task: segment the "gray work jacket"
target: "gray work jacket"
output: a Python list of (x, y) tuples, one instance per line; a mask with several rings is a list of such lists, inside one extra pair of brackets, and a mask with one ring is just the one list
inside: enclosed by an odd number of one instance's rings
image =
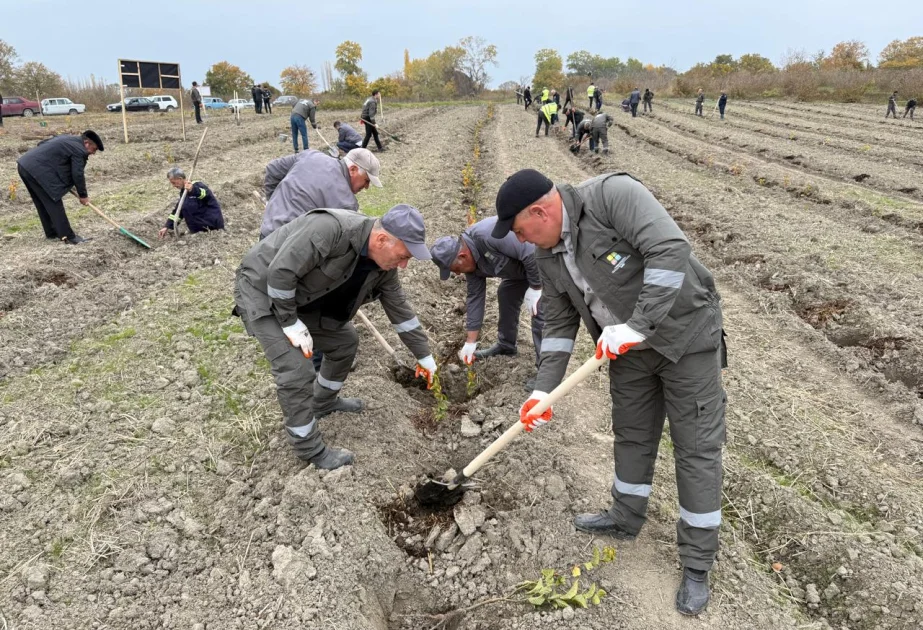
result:
[(369, 121), (374, 124), (378, 108), (378, 100), (374, 97), (369, 97), (364, 103), (361, 115), (361, 119)]
[(295, 154), (274, 160), (267, 165), (264, 182), (264, 189), (268, 200), (261, 223), (260, 234), (264, 238), (283, 225), (316, 208), (334, 208), (358, 212), (359, 204), (350, 186), (348, 167), (340, 160), (320, 151), (309, 150), (299, 154)]
[[(557, 185), (569, 217), (576, 264), (590, 287), (619, 323), (624, 323), (646, 337), (646, 345), (674, 363), (681, 358), (696, 338), (707, 326), (720, 327), (720, 299), (712, 275), (695, 257), (685, 236), (664, 208), (642, 184), (625, 173), (600, 175), (575, 187), (567, 185)], [(537, 247), (535, 256), (544, 281), (542, 303), (545, 321), (540, 362), (535, 388), (549, 393), (563, 378), (582, 318), (595, 342), (601, 334), (601, 328), (591, 315), (583, 293), (574, 282), (565, 264), (563, 253)]]
[[(334, 209), (317, 209), (290, 222), (254, 246), (245, 256), (237, 272), (237, 291), (235, 295), (239, 312), (249, 321), (274, 315), (282, 328), (294, 324), (298, 318), (298, 309), (328, 294), (350, 278), (357, 265), (361, 251), (368, 242), (375, 220), (360, 214)], [(388, 271), (376, 270), (370, 272), (359, 290), (350, 319), (354, 316), (362, 304), (378, 300), (402, 341), (418, 360), (431, 354), (427, 337), (404, 293), (398, 275), (398, 269)], [(337, 329), (343, 322), (320, 318), (320, 328)]]
[(491, 233), (497, 221), (495, 216), (483, 220), (469, 227), (462, 233), (462, 238), (471, 252), (476, 264), (476, 271), (467, 274), (466, 331), (480, 331), (484, 318), (486, 295), (486, 279), (495, 277), (513, 279), (526, 279), (532, 288), (540, 288), (542, 284), (539, 269), (535, 259), (535, 246), (529, 243), (521, 243), (511, 231), (502, 239), (492, 238)]
[(307, 120), (310, 120), (312, 127), (316, 128), (315, 115), (316, 117), (316, 105), (314, 101), (309, 99), (300, 99), (292, 106), (292, 113), (298, 115)]

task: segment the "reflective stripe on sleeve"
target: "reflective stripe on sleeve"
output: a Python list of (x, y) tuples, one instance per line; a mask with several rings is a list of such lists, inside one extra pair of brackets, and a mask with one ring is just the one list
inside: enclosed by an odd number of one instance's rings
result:
[(267, 290), (269, 297), (276, 299), (295, 299), (296, 292), (294, 289), (290, 290), (280, 290), (268, 285)]
[(677, 289), (681, 288), (684, 280), (685, 274), (681, 272), (660, 269), (646, 268), (644, 274), (643, 283)]

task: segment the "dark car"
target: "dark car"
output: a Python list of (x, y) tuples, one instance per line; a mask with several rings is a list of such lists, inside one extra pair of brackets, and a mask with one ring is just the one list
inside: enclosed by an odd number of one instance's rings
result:
[(32, 117), (33, 115), (41, 112), (41, 108), (38, 102), (20, 97), (14, 96), (12, 97), (4, 97), (2, 105), (2, 116), (15, 116)]
[[(125, 99), (125, 110), (128, 112), (134, 112), (141, 111), (156, 112), (160, 109), (158, 104), (148, 98), (142, 97), (130, 97)], [(111, 112), (122, 112), (122, 103), (116, 103), (107, 106), (107, 110)]]

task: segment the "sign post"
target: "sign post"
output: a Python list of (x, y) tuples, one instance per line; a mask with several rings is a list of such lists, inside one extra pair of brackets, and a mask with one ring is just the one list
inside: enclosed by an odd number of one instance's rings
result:
[[(123, 124), (125, 142), (128, 143), (127, 118), (124, 97), (124, 88), (175, 89), (180, 91), (181, 116), (182, 114), (182, 90), (179, 63), (151, 62), (119, 59), (119, 78)], [(185, 142), (185, 122), (183, 114), (182, 120), (183, 128), (183, 138)]]

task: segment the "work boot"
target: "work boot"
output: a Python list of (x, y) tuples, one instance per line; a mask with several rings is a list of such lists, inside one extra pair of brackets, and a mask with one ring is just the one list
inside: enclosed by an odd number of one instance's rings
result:
[(343, 398), (337, 397), (332, 406), (323, 410), (315, 410), (314, 417), (318, 419), (322, 418), (332, 413), (340, 411), (350, 413), (359, 413), (364, 407), (364, 402), (358, 398)]
[(483, 350), (477, 350), (474, 354), (475, 358), (479, 359), (483, 359), (495, 356), (515, 356), (518, 354), (518, 350), (514, 347), (504, 346), (498, 343)]
[(325, 446), (324, 450), (320, 453), (310, 458), (305, 460), (319, 469), (328, 470), (333, 470), (343, 466), (352, 464), (354, 460), (354, 454), (348, 450)]
[(63, 237), (62, 240), (64, 243), (72, 245), (78, 245), (92, 240), (92, 238), (84, 238), (76, 234), (70, 237)]
[(527, 380), (524, 384), (524, 390), (528, 392), (534, 391), (535, 387), (536, 377), (533, 376)]
[(678, 612), (684, 615), (694, 616), (704, 611), (707, 606), (710, 597), (708, 572), (689, 568), (684, 568), (682, 581), (676, 596), (676, 607)]
[(581, 531), (597, 535), (604, 535), (613, 537), (622, 540), (633, 540), (637, 535), (627, 531), (620, 526), (606, 510), (595, 514), (580, 514), (575, 517), (573, 522), (576, 528)]

